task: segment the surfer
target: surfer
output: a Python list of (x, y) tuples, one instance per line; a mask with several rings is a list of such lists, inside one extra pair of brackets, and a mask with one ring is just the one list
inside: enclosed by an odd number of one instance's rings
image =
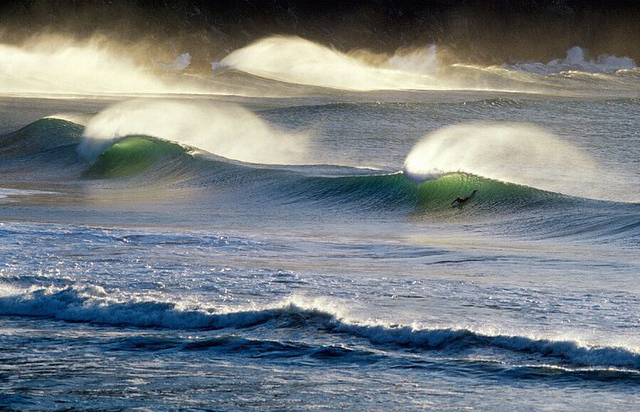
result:
[(472, 192), (469, 196), (463, 197), (459, 197), (455, 199), (452, 203), (452, 206), (460, 205), (465, 203), (473, 197), (474, 197), (477, 191), (477, 189), (476, 189), (472, 191)]

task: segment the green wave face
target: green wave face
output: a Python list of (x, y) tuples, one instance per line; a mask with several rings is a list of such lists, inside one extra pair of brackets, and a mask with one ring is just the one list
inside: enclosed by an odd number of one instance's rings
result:
[(180, 145), (146, 136), (129, 136), (117, 142), (101, 154), (86, 172), (85, 177), (111, 179), (128, 177), (140, 174), (154, 167), (165, 167), (186, 154), (186, 150)]
[[(453, 173), (441, 177), (437, 179), (424, 182), (418, 186), (418, 200), (417, 211), (426, 213), (433, 212), (443, 212), (461, 210), (471, 210), (484, 213), (498, 213), (532, 207), (540, 207), (552, 201), (566, 200), (570, 198), (563, 195), (516, 184), (502, 182), (464, 173)], [(453, 202), (458, 198), (471, 196), (468, 201), (461, 203)], [(472, 195), (474, 190), (478, 192)]]
[[(290, 201), (319, 203), (324, 208), (332, 208), (359, 213), (365, 211), (380, 211), (388, 214), (399, 213), (409, 213), (415, 218), (446, 220), (474, 219), (499, 215), (515, 215), (522, 211), (545, 207), (564, 207), (569, 203), (577, 200), (568, 196), (464, 173), (447, 174), (436, 179), (416, 184), (401, 173), (379, 175), (360, 175), (336, 177), (292, 176), (280, 176), (281, 190), (274, 191)], [(273, 197), (273, 186), (269, 184), (263, 195), (268, 198)], [(465, 202), (455, 202), (456, 198), (470, 198)]]

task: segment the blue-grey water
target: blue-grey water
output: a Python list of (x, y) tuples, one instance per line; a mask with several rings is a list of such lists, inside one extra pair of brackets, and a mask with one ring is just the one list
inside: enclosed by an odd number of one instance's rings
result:
[(55, 83), (6, 83), (0, 101), (0, 408), (8, 410), (445, 410), (636, 410), (640, 402), (640, 193), (640, 79), (637, 68), (588, 65), (564, 67), (561, 63), (485, 68), (454, 65), (434, 78), (370, 70), (349, 88), (343, 82), (355, 68), (344, 67), (337, 77), (305, 77), (284, 67), (252, 67), (233, 54), (222, 62), (231, 69), (189, 85), (207, 91), (201, 94), (136, 90), (64, 95)]

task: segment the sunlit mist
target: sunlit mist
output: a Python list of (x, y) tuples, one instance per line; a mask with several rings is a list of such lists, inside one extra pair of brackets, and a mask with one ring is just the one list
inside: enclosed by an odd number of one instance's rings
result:
[(500, 123), (472, 123), (449, 126), (439, 129), (429, 134), (413, 148), (405, 160), (404, 169), (406, 175), (414, 179), (418, 180), (445, 173), (462, 172), (562, 193), (590, 197), (602, 197), (608, 190), (607, 182), (598, 179), (596, 164), (584, 151), (541, 128), (530, 124)]
[(94, 159), (119, 138), (131, 135), (142, 135), (155, 137), (183, 144), (231, 159), (254, 163), (275, 164), (292, 164), (307, 163), (306, 153), (309, 140), (308, 135), (283, 131), (271, 126), (252, 112), (235, 104), (219, 104), (200, 101), (181, 101), (157, 100), (136, 100), (119, 103), (106, 109), (88, 121), (84, 134), (85, 138), (78, 148), (80, 155), (90, 160)]

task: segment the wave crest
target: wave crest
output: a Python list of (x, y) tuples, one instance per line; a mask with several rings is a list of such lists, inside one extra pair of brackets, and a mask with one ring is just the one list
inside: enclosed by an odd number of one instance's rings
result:
[(479, 122), (444, 127), (429, 134), (416, 144), (407, 157), (404, 164), (405, 176), (418, 181), (439, 174), (461, 172), (560, 193), (584, 197), (601, 198), (604, 188), (595, 186), (591, 183), (598, 182), (596, 164), (590, 157), (576, 146), (561, 140), (551, 133), (534, 125), (514, 123), (485, 123)]
[(150, 136), (189, 146), (231, 159), (253, 163), (274, 164), (302, 164), (306, 162), (306, 153), (309, 142), (309, 136), (301, 133), (290, 133), (273, 127), (250, 111), (234, 104), (217, 104), (199, 101), (156, 100), (132, 100), (116, 104), (102, 111), (88, 122), (83, 134), (84, 138), (78, 149), (80, 155), (88, 160), (93, 161), (119, 138), (134, 135)]
[(504, 65), (501, 67), (509, 69), (530, 72), (545, 75), (556, 74), (564, 72), (575, 71), (587, 73), (614, 73), (623, 70), (632, 70), (637, 68), (634, 60), (628, 57), (621, 57), (604, 54), (599, 56), (595, 59), (591, 59), (587, 58), (587, 51), (579, 46), (575, 46), (567, 50), (566, 58), (555, 59), (547, 63), (521, 63), (510, 65)]
[(231, 53), (218, 63), (213, 63), (214, 69), (229, 68), (278, 81), (346, 90), (364, 91), (369, 90), (440, 89), (445, 87), (431, 76), (437, 65), (435, 46), (422, 50), (402, 51), (391, 57), (362, 52), (347, 54), (311, 41), (296, 37), (273, 36), (258, 41)]
[(378, 321), (349, 319), (339, 305), (323, 299), (292, 298), (276, 304), (249, 309), (226, 308), (218, 309), (151, 299), (147, 297), (115, 298), (99, 286), (81, 286), (34, 288), (26, 291), (0, 285), (0, 314), (8, 315), (45, 317), (68, 321), (144, 327), (161, 327), (175, 329), (219, 329), (230, 328), (239, 329), (261, 325), (268, 328), (312, 328), (322, 333), (344, 334), (367, 340), (372, 344), (400, 348), (409, 348), (430, 350), (459, 351), (471, 348), (486, 348), (528, 353), (576, 366), (599, 367), (617, 367), (640, 372), (640, 353), (631, 349), (612, 346), (595, 346), (583, 344), (572, 340), (558, 340), (522, 335), (490, 334), (465, 328), (431, 328), (420, 325), (390, 324)]

